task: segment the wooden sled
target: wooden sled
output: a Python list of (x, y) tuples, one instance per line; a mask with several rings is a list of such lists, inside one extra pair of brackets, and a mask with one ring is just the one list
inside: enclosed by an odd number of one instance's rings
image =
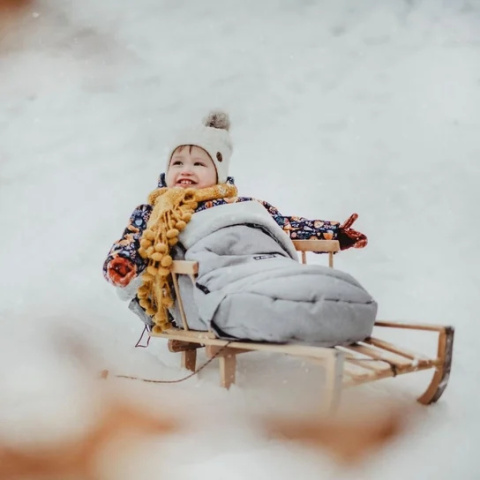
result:
[[(389, 329), (404, 329), (428, 332), (438, 335), (437, 355), (432, 358), (396, 345), (377, 337), (371, 337), (351, 345), (328, 348), (295, 344), (275, 344), (255, 342), (235, 341), (231, 342), (217, 338), (213, 332), (197, 331), (189, 329), (182, 301), (179, 294), (178, 275), (188, 275), (194, 284), (198, 268), (197, 262), (181, 261), (174, 261), (172, 272), (173, 283), (177, 298), (184, 328), (173, 328), (158, 334), (151, 332), (151, 336), (169, 339), (169, 349), (173, 352), (182, 352), (182, 366), (194, 372), (196, 368), (197, 349), (205, 347), (207, 358), (218, 356), (220, 369), (220, 384), (227, 389), (235, 382), (236, 364), (236, 354), (254, 351), (273, 352), (304, 358), (322, 365), (325, 371), (324, 404), (325, 408), (333, 408), (338, 404), (342, 389), (348, 387), (386, 378), (429, 369), (435, 370), (432, 379), (426, 390), (417, 400), (422, 404), (426, 405), (436, 402), (441, 396), (447, 385), (451, 368), (454, 334), (454, 327), (448, 326), (377, 321), (374, 326)], [(292, 242), (301, 254), (302, 263), (306, 263), (306, 252), (310, 251), (327, 253), (329, 266), (333, 268), (334, 253), (340, 250), (338, 241), (328, 240), (305, 240)]]

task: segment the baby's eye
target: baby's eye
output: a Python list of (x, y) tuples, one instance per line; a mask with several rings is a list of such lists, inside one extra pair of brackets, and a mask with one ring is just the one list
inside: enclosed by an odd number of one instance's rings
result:
[(205, 163), (201, 162), (195, 162), (195, 164), (193, 165), (198, 166), (205, 166)]
[(172, 166), (177, 166), (182, 165), (182, 162), (179, 160), (175, 160), (173, 161), (172, 162)]

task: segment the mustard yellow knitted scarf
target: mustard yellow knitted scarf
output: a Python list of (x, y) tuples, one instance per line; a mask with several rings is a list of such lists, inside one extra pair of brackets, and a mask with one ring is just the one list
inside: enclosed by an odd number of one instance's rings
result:
[(218, 184), (204, 189), (162, 188), (156, 189), (149, 195), (148, 202), (153, 208), (150, 218), (140, 240), (139, 254), (147, 260), (147, 266), (142, 276), (142, 283), (137, 292), (140, 304), (153, 319), (155, 324), (153, 331), (159, 333), (170, 327), (167, 310), (173, 306), (173, 301), (170, 278), (173, 259), (170, 254), (170, 248), (177, 243), (179, 234), (190, 220), (199, 202), (224, 198), (232, 198), (237, 196), (237, 190), (234, 185), (226, 184)]

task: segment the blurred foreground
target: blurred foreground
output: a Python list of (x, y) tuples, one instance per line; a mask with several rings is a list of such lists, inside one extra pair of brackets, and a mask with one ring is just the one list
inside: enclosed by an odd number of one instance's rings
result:
[[(43, 320), (43, 330), (26, 332), (17, 327), (4, 332), (0, 341), (0, 413), (0, 479), (35, 478), (63, 479), (69, 478), (92, 479), (130, 479), (147, 478), (156, 471), (161, 479), (162, 470), (175, 468), (163, 454), (166, 445), (179, 443), (178, 433), (188, 436), (195, 424), (195, 416), (204, 416), (202, 421), (216, 425), (211, 435), (224, 427), (214, 413), (215, 407), (204, 412), (188, 407), (182, 393), (173, 386), (160, 399), (153, 389), (149, 392), (139, 389), (139, 382), (100, 379), (99, 356), (91, 349), (87, 335)], [(320, 451), (341, 467), (354, 467), (364, 461), (405, 430), (410, 409), (400, 405), (383, 403), (368, 407), (342, 408), (335, 415), (312, 417), (271, 416), (268, 412), (253, 416), (231, 409), (230, 416), (244, 416), (244, 422), (255, 424), (254, 431), (262, 440), (295, 441)]]

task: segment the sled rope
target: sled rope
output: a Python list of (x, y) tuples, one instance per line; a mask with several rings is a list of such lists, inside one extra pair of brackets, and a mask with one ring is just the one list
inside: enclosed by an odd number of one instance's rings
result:
[(145, 345), (142, 345), (141, 343), (146, 332), (148, 333), (148, 328), (149, 327), (145, 326), (136, 344), (135, 343), (135, 348), (148, 348), (151, 338), (148, 334), (148, 336), (147, 341)]
[[(232, 341), (228, 341), (225, 345), (220, 348), (214, 355), (197, 369), (190, 374), (182, 378), (173, 380), (166, 380), (146, 379), (141, 377), (124, 375), (117, 374), (113, 375), (114, 377), (132, 380), (141, 381), (148, 383), (155, 383), (168, 384), (179, 383), (188, 379), (192, 377), (197, 374), (213, 361), (217, 356), (229, 346)], [(100, 378), (107, 379), (110, 375), (108, 370), (102, 370), (100, 374)]]
[(140, 305), (153, 320), (155, 324), (152, 330), (156, 333), (161, 333), (171, 326), (168, 315), (168, 309), (173, 307), (174, 302), (172, 294), (170, 278), (173, 260), (170, 254), (170, 248), (178, 243), (179, 234), (187, 225), (198, 206), (198, 202), (223, 198), (233, 199), (238, 193), (235, 185), (225, 184), (219, 184), (204, 189), (184, 188), (159, 188), (150, 193), (148, 203), (154, 207), (140, 241), (139, 255), (147, 261), (147, 266), (142, 276), (142, 284), (138, 289), (137, 294)]

